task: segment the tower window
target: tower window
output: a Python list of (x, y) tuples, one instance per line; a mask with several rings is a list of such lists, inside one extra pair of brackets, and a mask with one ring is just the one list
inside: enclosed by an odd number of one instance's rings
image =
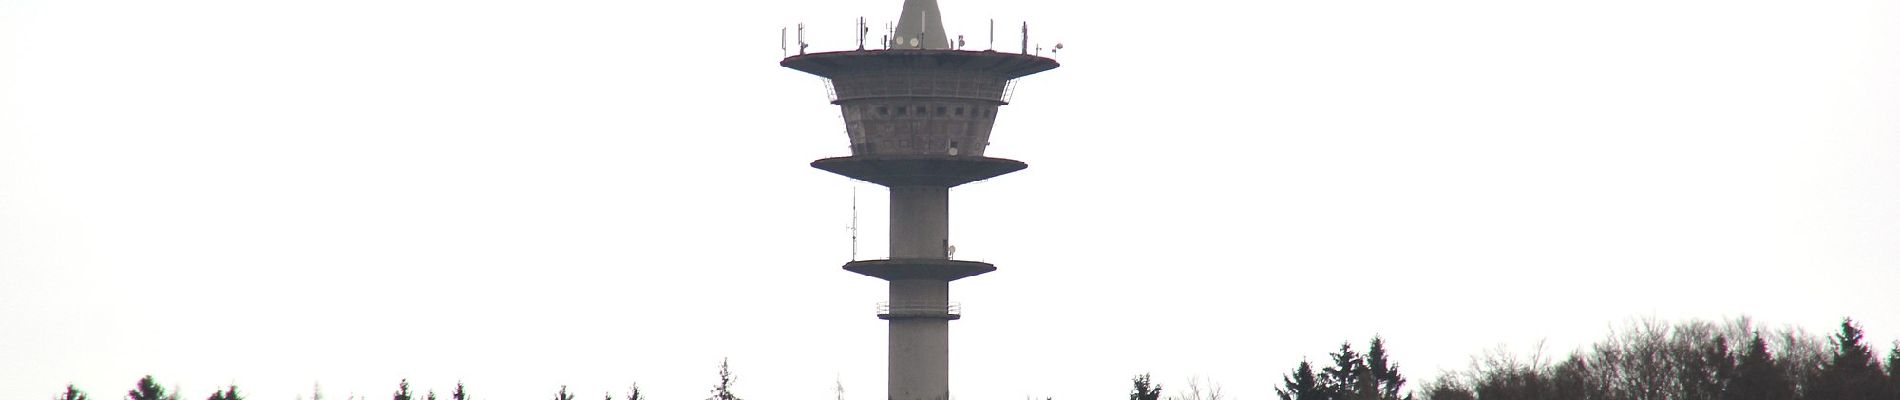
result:
[(964, 108), (962, 107), (956, 107), (954, 111), (954, 115), (959, 116), (963, 116), (964, 114)]
[(897, 115), (901, 116), (906, 114), (907, 108), (905, 107), (901, 107), (901, 106), (897, 108)]
[(916, 106), (916, 111), (915, 109), (916, 114), (921, 115), (925, 115), (927, 111), (925, 106)]
[(878, 106), (877, 111), (879, 115), (888, 115), (889, 111), (887, 106)]
[(940, 116), (945, 115), (946, 111), (946, 107), (942, 106), (938, 106), (937, 108), (936, 106), (936, 115)]

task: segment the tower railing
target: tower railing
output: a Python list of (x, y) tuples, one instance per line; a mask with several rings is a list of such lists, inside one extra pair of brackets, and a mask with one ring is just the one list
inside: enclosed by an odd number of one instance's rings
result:
[(949, 302), (943, 305), (902, 303), (894, 304), (887, 301), (877, 302), (877, 314), (881, 316), (900, 315), (933, 315), (960, 316), (961, 312), (960, 302)]
[[(1029, 39), (1025, 20), (1024, 30), (1019, 33), (1011, 35), (998, 35), (995, 30), (995, 21), (991, 20), (991, 30), (988, 37), (990, 43), (985, 47), (978, 47), (973, 36), (968, 44), (964, 42), (962, 34), (951, 35), (949, 50), (969, 51), (1006, 52), (1040, 56), (1044, 47), (1044, 42)], [(845, 48), (835, 51), (866, 51), (891, 50), (891, 43), (887, 42), (890, 36), (887, 32), (882, 35), (884, 40), (878, 40), (879, 32), (871, 31), (869, 36), (862, 37), (855, 48)], [(796, 43), (786, 42), (792, 38), (785, 36), (780, 37), (782, 51), (796, 49), (796, 55), (808, 54), (807, 47), (812, 45), (803, 38), (804, 23), (798, 24), (800, 32)], [(1061, 47), (1059, 41), (1056, 47), (1052, 47), (1048, 57), (1053, 58)], [(1021, 49), (1017, 48), (1017, 43), (1021, 43)]]

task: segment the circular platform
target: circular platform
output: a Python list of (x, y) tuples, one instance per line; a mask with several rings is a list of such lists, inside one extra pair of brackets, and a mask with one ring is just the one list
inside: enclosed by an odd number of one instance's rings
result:
[(991, 264), (982, 262), (936, 259), (886, 259), (857, 261), (845, 264), (844, 269), (856, 273), (888, 280), (898, 280), (917, 279), (951, 281), (994, 271), (996, 267)]
[(956, 156), (886, 155), (882, 156), (856, 156), (821, 159), (810, 163), (813, 167), (855, 179), (879, 184), (887, 187), (912, 186), (951, 187), (982, 180), (1025, 169), (1027, 164), (1019, 161), (999, 158)]
[(843, 74), (884, 69), (948, 69), (986, 71), (1008, 80), (1056, 68), (1060, 65), (1053, 59), (1024, 54), (990, 51), (931, 50), (910, 49), (906, 50), (867, 50), (814, 53), (791, 56), (780, 61), (782, 66), (829, 78)]

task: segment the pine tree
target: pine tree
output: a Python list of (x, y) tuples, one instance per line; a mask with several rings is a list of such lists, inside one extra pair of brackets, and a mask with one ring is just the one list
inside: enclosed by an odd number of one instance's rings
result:
[(1769, 351), (1765, 340), (1757, 333), (1746, 350), (1741, 355), (1733, 372), (1725, 383), (1726, 389), (1721, 395), (1721, 400), (1793, 400), (1795, 392), (1793, 383), (1776, 363)]
[(1879, 363), (1863, 340), (1863, 331), (1850, 319), (1845, 319), (1838, 334), (1830, 338), (1836, 349), (1830, 361), (1822, 367), (1819, 377), (1810, 390), (1804, 390), (1805, 398), (1812, 399), (1845, 400), (1889, 400), (1885, 373), (1881, 369)]
[(456, 385), (455, 389), (451, 394), (451, 400), (471, 400), (462, 382), (458, 381)]
[(1676, 361), (1678, 365), (1678, 382), (1679, 398), (1685, 400), (1715, 400), (1719, 399), (1728, 375), (1734, 370), (1734, 358), (1729, 353), (1726, 337), (1716, 336), (1706, 345), (1699, 343), (1684, 343), (1680, 359)]
[(731, 391), (732, 386), (736, 383), (736, 378), (730, 373), (728, 359), (722, 359), (718, 372), (719, 378), (719, 382), (711, 391), (711, 395), (707, 400), (742, 400)]
[(231, 385), (226, 389), (216, 390), (207, 400), (243, 400), (243, 398), (239, 395), (235, 385)]
[(1318, 379), (1315, 375), (1310, 362), (1303, 360), (1289, 376), (1283, 376), (1283, 384), (1275, 392), (1281, 400), (1326, 400), (1325, 394), (1320, 390)]
[(645, 399), (637, 383), (635, 383), (630, 385), (629, 391), (627, 396), (626, 396), (625, 400), (645, 400)]
[(413, 395), (410, 389), (406, 379), (402, 379), (399, 384), (399, 390), (395, 392), (392, 397), (392, 400), (412, 400)]
[(127, 396), (127, 400), (168, 400), (173, 396), (169, 396), (164, 388), (156, 383), (152, 376), (148, 375), (139, 380), (135, 389), (128, 392)]
[(1354, 395), (1361, 390), (1361, 382), (1369, 377), (1363, 356), (1352, 350), (1349, 342), (1342, 342), (1338, 352), (1330, 353), (1334, 366), (1324, 368), (1321, 372), (1319, 388), (1325, 399), (1334, 400), (1356, 400), (1360, 398)]
[(89, 400), (87, 394), (79, 390), (74, 385), (69, 384), (66, 388), (65, 392), (53, 399), (57, 400)]
[(1162, 385), (1152, 383), (1150, 374), (1144, 373), (1133, 378), (1133, 391), (1131, 392), (1129, 400), (1161, 400)]
[(1893, 399), (1900, 399), (1900, 341), (1896, 341), (1887, 358), (1887, 366), (1888, 388)]
[(558, 392), (554, 400), (573, 400), (574, 396), (568, 392), (566, 385), (563, 385)]
[(1406, 380), (1399, 372), (1396, 366), (1391, 364), (1387, 356), (1382, 338), (1375, 336), (1370, 343), (1370, 347), (1366, 355), (1367, 372), (1372, 387), (1376, 388), (1378, 400), (1400, 400), (1399, 391), (1404, 384)]

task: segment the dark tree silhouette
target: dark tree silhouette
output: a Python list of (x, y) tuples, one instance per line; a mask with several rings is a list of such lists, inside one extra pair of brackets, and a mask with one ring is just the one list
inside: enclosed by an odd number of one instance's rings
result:
[(1890, 400), (1886, 374), (1882, 371), (1878, 361), (1863, 340), (1863, 332), (1850, 318), (1842, 322), (1840, 332), (1830, 339), (1835, 348), (1830, 361), (1823, 367), (1813, 385), (1804, 390), (1804, 397), (1810, 399), (1851, 400)]
[(1161, 400), (1162, 385), (1158, 384), (1152, 383), (1150, 374), (1144, 373), (1133, 378), (1133, 389), (1128, 400)]
[(711, 391), (708, 400), (741, 400), (737, 395), (732, 392), (732, 387), (736, 382), (736, 378), (731, 373), (729, 369), (729, 364), (727, 359), (722, 359), (718, 370), (719, 381)]
[(573, 400), (574, 396), (568, 392), (566, 385), (563, 385), (557, 393), (554, 400)]
[[(1489, 355), (1475, 360), (1470, 371), (1440, 377), (1417, 392), (1427, 400), (1805, 400), (1900, 400), (1900, 380), (1892, 372), (1900, 362), (1900, 342), (1888, 358), (1886, 370), (1865, 343), (1862, 330), (1848, 319), (1828, 343), (1795, 327), (1768, 333), (1757, 330), (1754, 323), (1744, 317), (1726, 325), (1694, 320), (1670, 325), (1654, 319), (1638, 319), (1583, 351), (1574, 352), (1554, 365), (1543, 360), (1540, 352), (1532, 355), (1528, 363), (1508, 355)], [(1322, 375), (1321, 386), (1335, 379)], [(1748, 336), (1748, 341), (1730, 341)], [(1295, 400), (1284, 393), (1282, 399)]]
[(471, 400), (462, 382), (458, 381), (454, 390), (451, 394), (451, 400)]
[(1423, 395), (1423, 400), (1477, 400), (1476, 396), (1471, 389), (1465, 387), (1450, 378), (1445, 381), (1429, 383), (1422, 387)]
[(127, 395), (127, 400), (171, 400), (173, 396), (168, 395), (163, 387), (156, 383), (152, 376), (148, 375), (140, 379), (137, 383), (136, 389), (129, 391)]
[(1322, 369), (1320, 376), (1320, 391), (1328, 400), (1358, 400), (1353, 394), (1362, 390), (1362, 377), (1370, 378), (1362, 355), (1352, 350), (1350, 342), (1342, 342), (1339, 351), (1329, 354), (1333, 362), (1333, 366)]
[(69, 384), (61, 395), (54, 397), (55, 400), (89, 400), (87, 394), (79, 390), (74, 385)]
[(1383, 339), (1375, 336), (1370, 343), (1368, 353), (1361, 354), (1353, 350), (1350, 342), (1343, 342), (1337, 352), (1329, 353), (1333, 365), (1314, 373), (1310, 362), (1303, 361), (1289, 376), (1284, 376), (1282, 385), (1276, 389), (1276, 393), (1282, 400), (1410, 400), (1410, 395), (1400, 396), (1405, 379), (1388, 357)]
[(1765, 340), (1758, 333), (1738, 359), (1733, 374), (1729, 376), (1726, 382), (1726, 389), (1722, 394), (1721, 400), (1793, 400), (1795, 393), (1793, 383), (1776, 364), (1769, 351)]
[(235, 385), (231, 385), (226, 389), (216, 390), (207, 400), (243, 400), (243, 398), (238, 392)]
[(1283, 377), (1283, 384), (1275, 392), (1281, 400), (1324, 400), (1325, 396), (1320, 390), (1318, 380), (1309, 362), (1302, 360), (1290, 375)]
[(1392, 400), (1400, 398), (1399, 391), (1406, 381), (1395, 365), (1388, 359), (1382, 338), (1375, 336), (1372, 340), (1366, 356), (1367, 371), (1370, 375), (1372, 386), (1377, 390), (1377, 399)]
[(1692, 340), (1674, 344), (1677, 355), (1678, 375), (1677, 387), (1680, 392), (1679, 400), (1719, 400), (1727, 377), (1733, 373), (1735, 361), (1729, 350), (1726, 338), (1718, 335), (1711, 340), (1700, 337), (1688, 338)]
[(646, 400), (636, 382), (635, 384), (630, 384), (629, 391), (625, 399), (626, 400)]
[(398, 391), (394, 392), (392, 396), (392, 400), (413, 400), (413, 394), (410, 389), (406, 379), (402, 379), (400, 382)]
[(1888, 388), (1890, 392), (1891, 398), (1900, 399), (1900, 341), (1895, 341), (1886, 361), (1887, 365)]

